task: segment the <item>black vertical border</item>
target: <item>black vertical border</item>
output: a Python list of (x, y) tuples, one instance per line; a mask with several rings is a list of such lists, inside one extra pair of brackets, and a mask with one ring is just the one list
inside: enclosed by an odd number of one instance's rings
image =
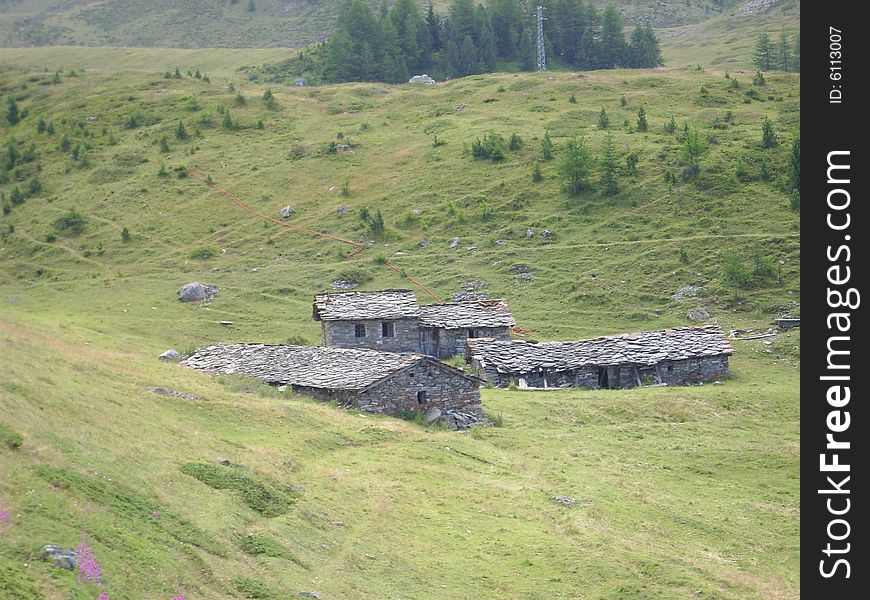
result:
[[(864, 2), (804, 2), (801, 29), (802, 162), (801, 167), (802, 253), (801, 478), (801, 589), (803, 598), (862, 599), (870, 592), (870, 563), (866, 549), (870, 539), (865, 527), (868, 495), (857, 490), (868, 487), (867, 467), (860, 457), (867, 454), (867, 383), (863, 380), (868, 344), (865, 335), (864, 302), (870, 302), (870, 297), (861, 299), (862, 305), (855, 309), (829, 307), (827, 298), (828, 288), (865, 290), (867, 281), (866, 244), (868, 225), (863, 204), (868, 201), (866, 180), (870, 177), (870, 166), (867, 162), (870, 114), (868, 31), (867, 23), (858, 13)], [(826, 450), (829, 412), (836, 409), (828, 404), (826, 393), (832, 382), (819, 379), (833, 373), (827, 369), (828, 337), (847, 334), (850, 370), (836, 372), (848, 375), (851, 394), (850, 403), (838, 410), (849, 411), (850, 425), (847, 431), (835, 434), (837, 439), (851, 442), (849, 450)], [(832, 189), (845, 187), (851, 196), (849, 208), (834, 215), (841, 223), (847, 211), (852, 221), (848, 230), (835, 231), (828, 226), (828, 194)], [(829, 284), (828, 269), (834, 264), (827, 256), (843, 244), (850, 246), (851, 261), (836, 261), (851, 268), (851, 281), (838, 287)], [(828, 184), (828, 154), (833, 151), (849, 151), (850, 181), (847, 185)], [(820, 471), (820, 453), (839, 454), (839, 463), (851, 465), (848, 473)], [(827, 525), (836, 517), (849, 521), (849, 537), (841, 541), (829, 540)], [(828, 329), (828, 315), (833, 312), (850, 312), (851, 330), (847, 333)], [(831, 26), (842, 31), (842, 64), (831, 63)], [(846, 579), (843, 564), (830, 579), (822, 576), (819, 566), (822, 559), (829, 571), (838, 557), (848, 560), (851, 575)], [(851, 490), (848, 495), (823, 494), (818, 491), (831, 488), (827, 475), (839, 483), (846, 474), (851, 479), (841, 487)], [(848, 496), (850, 503), (849, 512), (839, 517), (829, 513), (826, 502), (831, 497), (834, 509), (842, 509)], [(824, 551), (829, 542), (836, 548), (850, 544), (848, 553), (826, 556)], [(831, 103), (831, 91), (842, 91), (842, 103)], [(831, 78), (832, 66), (840, 66), (841, 80)], [(842, 535), (846, 527), (840, 523), (833, 527), (834, 535)]]

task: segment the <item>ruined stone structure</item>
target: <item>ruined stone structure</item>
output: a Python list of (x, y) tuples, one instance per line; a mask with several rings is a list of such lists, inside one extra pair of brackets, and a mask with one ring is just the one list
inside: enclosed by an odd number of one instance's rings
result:
[(733, 351), (719, 328), (710, 326), (693, 328), (688, 327), (567, 342), (504, 341), (489, 339), (472, 339), (467, 341), (466, 359), (473, 367), (478, 376), (497, 387), (506, 387), (513, 381), (521, 388), (541, 389), (575, 387), (602, 388), (621, 388), (660, 384), (671, 385), (690, 385), (722, 378), (729, 374), (728, 361)]
[(398, 354), (365, 349), (350, 349), (308, 346), (251, 344), (212, 345), (197, 351), (180, 364), (212, 374), (239, 374), (254, 377), (272, 385), (288, 385), (292, 390), (324, 400), (335, 400), (344, 406), (385, 413), (407, 412), (417, 410), (428, 411), (434, 407), (443, 412), (456, 410), (483, 418), (479, 389), (481, 380), (430, 357), (410, 354)]
[(321, 321), (323, 346), (346, 348), (368, 348), (401, 353), (409, 352), (444, 358), (464, 353), (466, 340), (484, 337), (509, 341), (511, 327), (517, 324), (504, 300), (487, 300), (426, 305), (419, 305), (413, 292), (409, 290), (385, 290), (368, 292), (362, 291), (324, 293), (314, 297), (313, 319)]

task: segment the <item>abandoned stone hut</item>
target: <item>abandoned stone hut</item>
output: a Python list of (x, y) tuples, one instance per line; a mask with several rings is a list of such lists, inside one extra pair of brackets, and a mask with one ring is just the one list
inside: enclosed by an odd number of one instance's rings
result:
[(464, 353), (466, 340), (485, 337), (500, 340), (510, 340), (510, 329), (517, 323), (504, 300), (488, 300), (422, 305), (418, 304), (416, 297), (411, 290), (333, 292), (316, 295), (313, 307), (313, 318), (321, 322), (323, 346), (346, 348), (369, 348), (401, 353), (419, 353), (430, 356), (445, 358)]
[(603, 388), (625, 388), (646, 385), (690, 385), (718, 379), (729, 374), (729, 357), (733, 351), (718, 326), (689, 327), (564, 342), (503, 341), (488, 339), (467, 340), (466, 359), (473, 367), (478, 376), (497, 387), (506, 387), (513, 381), (521, 388), (543, 389), (572, 387)]
[(288, 385), (292, 390), (324, 400), (336, 400), (342, 405), (377, 412), (390, 413), (424, 410), (436, 407), (442, 411), (453, 410), (483, 417), (479, 388), (482, 381), (433, 358), (419, 355), (389, 353), (366, 349), (347, 349), (312, 346), (250, 344), (231, 344), (227, 345), (213, 345), (197, 351), (180, 364), (212, 374), (240, 374), (254, 377), (272, 385)]

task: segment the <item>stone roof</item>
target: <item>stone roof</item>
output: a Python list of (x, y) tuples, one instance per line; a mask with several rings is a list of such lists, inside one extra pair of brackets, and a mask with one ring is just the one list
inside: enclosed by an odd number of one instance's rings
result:
[(501, 373), (527, 373), (543, 369), (554, 372), (592, 366), (613, 366), (621, 364), (632, 364), (640, 366), (651, 366), (661, 362), (732, 354), (733, 350), (727, 342), (721, 329), (714, 326), (702, 327), (688, 327), (564, 342), (498, 341), (491, 338), (468, 339), (468, 357), (482, 361), (484, 366), (493, 365)]
[(285, 384), (331, 390), (345, 389), (362, 391), (406, 368), (425, 362), (474, 380), (480, 380), (431, 357), (411, 354), (397, 354), (366, 349), (349, 349), (315, 346), (251, 344), (217, 344), (198, 350), (180, 364), (215, 375), (224, 374), (239, 374), (254, 377), (271, 384)]
[(391, 289), (392, 290), (370, 291), (333, 292), (315, 295), (313, 316), (315, 320), (322, 320), (327, 321), (338, 320), (392, 319), (417, 317), (419, 313), (419, 307), (414, 293), (409, 290)]
[(504, 300), (487, 300), (424, 305), (419, 305), (413, 291), (400, 289), (378, 291), (365, 291), (331, 292), (315, 295), (313, 314), (315, 320), (331, 321), (340, 320), (372, 320), (410, 318), (420, 318), (420, 325), (447, 328), (486, 327), (510, 327), (517, 324)]
[(420, 306), (420, 325), (444, 328), (448, 329), (474, 327), (512, 327), (517, 323), (504, 300), (482, 300), (464, 302), (424, 305)]

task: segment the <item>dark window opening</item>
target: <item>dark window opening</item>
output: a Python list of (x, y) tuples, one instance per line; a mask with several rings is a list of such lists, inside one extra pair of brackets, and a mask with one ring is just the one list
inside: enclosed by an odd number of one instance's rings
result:
[(475, 329), (468, 329), (468, 338), (471, 339), (477, 338), (477, 333)]
[(355, 337), (359, 338), (363, 338), (366, 337), (366, 329), (364, 324), (356, 324), (355, 327)]
[(599, 367), (598, 382), (599, 388), (606, 389), (610, 387), (609, 383), (608, 370), (606, 367)]
[(667, 372), (670, 373), (673, 371), (673, 365), (668, 365), (667, 368)]
[(418, 391), (417, 394), (417, 400), (418, 404), (426, 404), (427, 402), (427, 395), (426, 391)]
[(391, 322), (382, 322), (382, 337), (394, 337), (394, 324)]

